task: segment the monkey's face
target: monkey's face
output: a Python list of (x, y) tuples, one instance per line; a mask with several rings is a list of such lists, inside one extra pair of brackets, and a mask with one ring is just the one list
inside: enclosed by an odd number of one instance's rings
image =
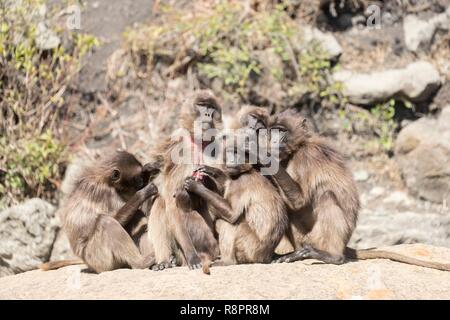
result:
[(202, 130), (206, 130), (216, 128), (215, 123), (219, 121), (220, 121), (220, 113), (215, 106), (198, 104), (196, 106), (195, 104), (197, 119), (201, 121)]
[(269, 130), (270, 134), (271, 148), (278, 148), (279, 156), (280, 160), (284, 160), (297, 150), (310, 136), (306, 127), (306, 119), (293, 112), (283, 112), (272, 119)]
[(116, 168), (112, 170), (111, 176), (111, 180), (115, 188), (121, 197), (125, 200), (130, 199), (134, 194), (145, 186), (144, 175), (141, 167), (135, 167), (134, 169), (128, 168), (125, 170), (120, 170), (120, 168)]
[(290, 133), (288, 128), (282, 124), (280, 123), (275, 123), (270, 129), (270, 133), (271, 147), (274, 148), (278, 148), (278, 151), (281, 161), (289, 156), (289, 150), (288, 137)]
[(246, 141), (246, 145), (245, 148), (247, 149), (251, 147), (250, 144), (253, 143), (253, 148), (257, 148), (257, 145), (258, 147), (260, 141), (259, 141), (262, 136), (264, 136), (262, 133), (262, 129), (267, 129), (266, 124), (263, 120), (256, 116), (252, 114), (248, 114), (246, 122), (245, 120), (245, 126), (242, 128), (248, 137), (248, 144)]
[(138, 191), (144, 187), (148, 182), (148, 173), (142, 169), (144, 168), (139, 161), (131, 154), (122, 150), (117, 155), (113, 161), (109, 175), (110, 184), (116, 189), (118, 193), (124, 200), (128, 200), (130, 198)]
[(253, 153), (257, 153), (258, 148), (262, 148), (267, 149), (269, 140), (268, 135), (267, 129), (269, 116), (268, 111), (260, 107), (245, 107), (240, 111), (239, 118), (239, 131), (244, 134), (246, 138), (244, 141), (245, 145), (243, 147), (246, 151), (251, 149)]
[[(199, 136), (196, 138), (205, 139), (204, 135), (203, 135), (206, 130), (220, 127), (221, 119), (221, 108), (214, 94), (209, 90), (200, 90), (194, 94), (192, 98), (188, 99), (182, 106), (180, 116), (180, 126), (189, 131), (191, 135), (197, 135)], [(206, 134), (205, 136), (209, 137), (210, 141), (212, 138), (213, 134), (210, 135)]]

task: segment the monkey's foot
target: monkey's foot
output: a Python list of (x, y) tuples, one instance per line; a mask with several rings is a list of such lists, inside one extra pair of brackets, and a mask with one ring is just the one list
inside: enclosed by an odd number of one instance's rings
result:
[(278, 259), (279, 260), (285, 256), (287, 255), (285, 254), (281, 255), (276, 253), (273, 253), (272, 258), (270, 263), (278, 263)]
[(171, 255), (169, 259), (169, 261), (171, 265), (171, 267), (176, 267), (177, 263), (176, 257), (173, 255)]
[(156, 264), (151, 267), (152, 270), (155, 271), (160, 271), (165, 269), (170, 268), (170, 266), (169, 262), (163, 262)]
[(327, 252), (320, 250), (316, 249), (309, 245), (304, 245), (303, 248), (292, 253), (283, 256), (278, 259), (273, 261), (273, 262), (277, 263), (286, 262), (288, 263), (308, 259), (315, 259), (326, 263), (339, 265), (345, 262), (345, 257), (342, 255), (333, 255)]
[(200, 262), (199, 264), (195, 264), (189, 265), (188, 266), (190, 270), (200, 269), (202, 268), (202, 264)]
[(311, 255), (314, 250), (312, 247), (308, 246), (304, 246), (302, 249), (295, 251), (291, 253), (280, 256), (274, 254), (275, 258), (272, 262), (273, 263), (289, 263), (302, 260), (309, 258), (311, 258)]
[(154, 265), (150, 268), (154, 271), (160, 271), (166, 269), (171, 268), (176, 266), (176, 257), (172, 255), (172, 256), (169, 257), (169, 261), (162, 262)]
[(202, 268), (202, 265), (200, 257), (196, 254), (195, 254), (190, 257), (191, 258), (185, 259), (187, 260), (187, 264), (190, 270), (198, 269)]

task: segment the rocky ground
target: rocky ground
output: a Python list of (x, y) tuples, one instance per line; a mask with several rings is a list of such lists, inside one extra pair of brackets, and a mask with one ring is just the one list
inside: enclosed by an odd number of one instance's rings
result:
[[(271, 265), (255, 264), (213, 268), (210, 276), (202, 274), (200, 270), (192, 271), (182, 267), (158, 272), (146, 270), (130, 270), (122, 269), (97, 275), (87, 272), (83, 266), (73, 266), (54, 271), (32, 271), (0, 279), (0, 299), (283, 299), (450, 299), (450, 273), (381, 260), (350, 262), (340, 266), (326, 265), (313, 261)], [(402, 245), (386, 249), (428, 260), (450, 262), (450, 249), (423, 245)]]

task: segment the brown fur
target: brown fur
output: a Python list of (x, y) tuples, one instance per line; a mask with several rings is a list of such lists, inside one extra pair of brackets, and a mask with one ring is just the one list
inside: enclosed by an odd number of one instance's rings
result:
[(142, 227), (138, 228), (140, 218), (134, 217), (142, 203), (158, 191), (152, 183), (142, 188), (147, 183), (148, 177), (142, 166), (134, 156), (124, 151), (118, 151), (111, 157), (107, 157), (99, 163), (87, 166), (78, 179), (72, 192), (60, 210), (64, 230), (68, 237), (73, 252), (83, 260), (90, 268), (98, 273), (124, 267), (137, 268), (141, 269), (150, 267), (154, 262), (154, 257), (150, 254), (143, 256), (133, 240), (124, 228), (128, 226), (133, 236), (144, 233)]
[[(218, 220), (216, 224), (219, 235), (219, 243), (223, 264), (236, 263), (251, 263), (255, 262), (266, 263), (271, 260), (275, 249), (287, 229), (287, 213), (281, 197), (275, 187), (256, 170), (249, 165), (243, 164), (238, 168), (242, 172), (233, 178), (228, 180), (225, 186), (225, 193), (224, 197), (230, 204), (236, 215), (245, 211), (245, 217), (234, 226), (224, 220)], [(267, 128), (270, 116), (268, 110), (260, 107), (244, 106), (230, 124), (231, 129), (240, 129), (244, 128), (253, 131)], [(262, 123), (257, 128), (248, 121), (252, 117)]]
[[(275, 248), (286, 231), (288, 219), (284, 202), (274, 185), (260, 174), (257, 170), (244, 164), (235, 166), (231, 169), (226, 169), (228, 174), (224, 187), (224, 194), (213, 192), (194, 179), (188, 178), (185, 183), (186, 189), (204, 199), (214, 210), (210, 211), (216, 216), (216, 227), (219, 237), (219, 243), (221, 255), (221, 260), (216, 262), (215, 265), (226, 265), (240, 263), (267, 263), (271, 261)], [(209, 174), (210, 167), (203, 167), (202, 170)]]
[[(214, 210), (212, 211), (218, 219), (215, 224), (219, 237), (219, 245), (222, 259), (214, 264), (219, 265), (224, 265), (240, 263), (267, 263), (271, 261), (275, 248), (280, 241), (287, 228), (288, 219), (284, 202), (274, 185), (249, 163), (233, 165), (227, 162), (224, 187), (224, 192), (218, 194), (204, 188), (194, 181), (187, 182), (188, 188), (192, 187), (194, 192), (204, 199)], [(229, 126), (233, 129), (243, 129), (255, 131), (259, 129), (266, 128), (269, 115), (265, 109), (254, 107), (243, 107)], [(229, 145), (226, 154), (233, 153), (240, 148), (244, 148), (247, 146), (239, 146), (235, 147)], [(262, 122), (258, 124), (254, 121), (248, 121), (252, 117)], [(206, 173), (211, 169), (205, 168)], [(236, 135), (230, 139), (237, 139)]]
[(354, 250), (346, 247), (356, 225), (360, 206), (358, 193), (353, 177), (342, 156), (322, 138), (310, 133), (302, 117), (292, 111), (288, 111), (275, 116), (272, 120), (271, 127), (276, 128), (280, 125), (287, 129), (286, 144), (280, 148), (281, 165), (286, 171), (298, 188), (289, 196), (290, 190), (283, 190), (277, 179), (273, 179), (279, 186), (280, 192), (288, 205), (290, 218), (289, 229), (287, 234), (292, 244), (297, 251), (280, 259), (280, 261), (293, 261), (305, 258), (315, 258), (328, 263), (340, 264), (344, 262), (346, 256), (362, 259), (385, 258), (400, 262), (419, 265), (444, 270), (449, 270), (450, 266), (430, 263), (387, 252), (363, 250)]
[[(156, 152), (163, 161), (163, 170), (157, 183), (161, 196), (157, 199), (150, 215), (149, 224), (149, 240), (155, 251), (155, 257), (158, 264), (163, 264), (169, 260), (174, 253), (178, 257), (179, 263), (186, 264), (191, 268), (199, 268), (202, 261), (205, 266), (219, 255), (218, 245), (214, 235), (212, 221), (207, 207), (203, 202), (188, 194), (183, 188), (184, 179), (191, 176), (193, 172), (201, 163), (179, 164), (172, 162), (171, 153), (175, 148), (183, 147), (183, 150), (191, 150), (196, 147), (197, 152), (202, 152), (202, 146), (196, 145), (191, 141), (175, 140), (167, 139)], [(214, 118), (211, 125), (216, 128), (220, 125), (221, 117), (221, 108), (213, 94), (209, 91), (199, 91), (182, 106), (179, 123), (181, 128), (189, 131), (191, 139), (194, 139), (194, 122), (199, 116), (196, 106), (215, 108)]]
[(234, 118), (233, 116), (227, 127), (230, 129), (234, 129), (247, 128), (249, 124), (249, 117), (253, 117), (261, 121), (266, 127), (269, 119), (269, 113), (267, 109), (260, 107), (246, 105), (241, 108), (238, 112)]
[(267, 263), (271, 261), (275, 249), (286, 231), (288, 220), (285, 206), (283, 200), (274, 186), (254, 169), (249, 170), (251, 171), (242, 172), (238, 175), (228, 180), (225, 186), (225, 190), (224, 199), (228, 202), (235, 217), (239, 217), (234, 224), (221, 219), (217, 220), (216, 224), (219, 237), (219, 244), (221, 252), (221, 259), (224, 264), (249, 263)]
[(294, 201), (290, 201), (285, 192), (280, 188), (281, 193), (290, 210), (290, 226), (288, 235), (295, 249), (299, 249), (305, 244), (311, 244), (314, 248), (328, 252), (334, 255), (342, 255), (356, 224), (359, 207), (359, 200), (356, 187), (351, 173), (346, 166), (343, 157), (320, 137), (312, 136), (307, 129), (304, 119), (295, 114), (285, 112), (274, 117), (271, 124), (272, 128), (280, 125), (287, 129), (286, 144), (280, 146), (280, 164), (299, 187), (300, 195), (293, 197)]

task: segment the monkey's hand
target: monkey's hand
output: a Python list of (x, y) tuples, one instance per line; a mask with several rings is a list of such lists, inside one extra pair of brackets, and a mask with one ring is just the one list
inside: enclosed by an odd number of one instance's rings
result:
[(184, 189), (179, 189), (174, 195), (175, 200), (177, 207), (181, 209), (185, 212), (190, 212), (191, 210), (191, 199), (189, 193)]
[(146, 181), (151, 181), (160, 173), (161, 169), (161, 164), (158, 162), (150, 162), (152, 163), (148, 163), (143, 166), (142, 171)]
[(143, 170), (147, 172), (159, 172), (160, 170), (160, 164), (157, 160), (156, 162), (150, 162), (146, 164), (143, 166)]
[(203, 187), (203, 184), (197, 180), (196, 179), (195, 177), (187, 177), (184, 183), (184, 189), (189, 192), (193, 192), (194, 193), (199, 190)]
[(144, 198), (142, 199), (147, 199), (154, 195), (158, 194), (158, 190), (155, 184), (153, 183), (149, 183), (142, 189), (138, 191), (138, 194), (142, 196)]
[(194, 173), (200, 174), (201, 176), (203, 175), (207, 175), (214, 178), (217, 178), (225, 174), (224, 173), (224, 172), (218, 168), (213, 167), (205, 165), (201, 165), (201, 166), (194, 170)]

